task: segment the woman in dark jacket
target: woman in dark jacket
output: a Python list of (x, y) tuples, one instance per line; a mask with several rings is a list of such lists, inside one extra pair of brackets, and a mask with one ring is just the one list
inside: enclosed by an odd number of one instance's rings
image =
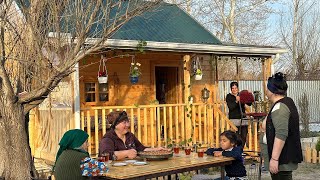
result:
[(117, 160), (119, 160), (127, 158), (132, 159), (136, 157), (137, 156), (137, 152), (142, 151), (147, 151), (168, 150), (166, 149), (161, 147), (157, 148), (148, 148), (143, 145), (142, 144), (135, 136), (133, 133), (129, 132), (130, 123), (126, 112), (124, 111), (120, 113), (119, 114), (115, 120), (109, 120), (107, 121), (112, 122), (111, 128), (109, 129), (100, 142), (99, 147), (99, 154), (108, 153), (110, 154), (110, 159)]

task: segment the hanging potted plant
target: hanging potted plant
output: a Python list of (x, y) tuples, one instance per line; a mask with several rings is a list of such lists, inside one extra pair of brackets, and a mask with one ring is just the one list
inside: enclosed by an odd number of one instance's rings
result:
[(203, 74), (201, 69), (197, 69), (195, 75), (195, 80), (201, 80), (202, 78), (202, 76)]
[(193, 65), (194, 71), (193, 70), (194, 74), (195, 80), (201, 80), (202, 78), (203, 73), (201, 67), (199, 59), (199, 57), (197, 57), (194, 61)]
[(98, 81), (100, 84), (105, 83), (107, 83), (108, 79), (108, 76), (106, 67), (104, 57), (102, 54), (101, 57), (99, 66), (98, 77)]
[(134, 59), (131, 64), (130, 69), (129, 77), (130, 81), (132, 84), (136, 84), (138, 82), (139, 78), (139, 77), (141, 74), (140, 68), (141, 64), (137, 62), (134, 62)]

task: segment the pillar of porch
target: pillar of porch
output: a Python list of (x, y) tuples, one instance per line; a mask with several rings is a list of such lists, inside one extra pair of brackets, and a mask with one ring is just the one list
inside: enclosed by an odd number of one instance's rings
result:
[(190, 82), (190, 71), (189, 67), (190, 59), (190, 55), (184, 55), (183, 59), (184, 63), (184, 72), (183, 70), (184, 78), (184, 102), (186, 105), (185, 111), (184, 109), (185, 114), (184, 119), (185, 117), (185, 123), (181, 123), (181, 130), (182, 128), (181, 134), (182, 138), (188, 139), (191, 137), (192, 131), (191, 122), (191, 118), (189, 114), (188, 116), (188, 111), (191, 111), (187, 108), (190, 108), (188, 98), (189, 100), (190, 92), (190, 87), (191, 89)]
[(271, 57), (267, 58), (267, 59), (262, 61), (262, 65), (263, 81), (263, 86), (264, 95), (263, 97), (265, 102), (266, 100), (266, 93), (267, 89), (266, 88), (268, 76), (269, 78), (272, 74), (271, 73), (272, 60), (273, 61)]

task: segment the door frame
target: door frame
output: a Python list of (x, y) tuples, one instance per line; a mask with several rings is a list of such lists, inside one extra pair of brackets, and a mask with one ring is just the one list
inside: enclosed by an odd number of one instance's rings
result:
[(181, 62), (177, 61), (163, 61), (159, 60), (161, 61), (153, 61), (150, 63), (151, 73), (151, 86), (153, 94), (154, 99), (156, 99), (156, 76), (155, 71), (156, 67), (176, 67), (178, 68), (177, 72), (178, 78), (178, 82), (177, 86), (178, 86), (177, 98), (177, 102), (178, 104), (183, 103), (182, 88), (182, 81), (183, 67), (183, 63), (182, 59)]

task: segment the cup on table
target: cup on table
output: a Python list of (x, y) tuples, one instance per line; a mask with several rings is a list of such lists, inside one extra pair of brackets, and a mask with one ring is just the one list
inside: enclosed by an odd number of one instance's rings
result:
[(109, 153), (102, 153), (104, 154), (100, 154), (102, 155), (98, 157), (98, 161), (103, 162), (108, 162), (109, 160), (109, 156), (110, 158)]
[(180, 150), (179, 146), (174, 146), (173, 148), (174, 154), (179, 154), (179, 148)]
[(190, 155), (191, 153), (191, 148), (189, 147), (185, 147), (185, 153), (186, 155)]
[(198, 150), (198, 152), (197, 153), (199, 158), (202, 158), (204, 155), (204, 150)]

